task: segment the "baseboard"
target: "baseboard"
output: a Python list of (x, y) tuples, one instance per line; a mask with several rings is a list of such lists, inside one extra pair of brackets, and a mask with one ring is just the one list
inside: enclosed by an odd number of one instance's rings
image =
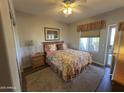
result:
[(93, 60), (93, 64), (95, 64), (102, 67), (105, 67), (105, 65), (101, 63), (94, 61)]
[(32, 68), (32, 66), (24, 69), (23, 73), (28, 74), (30, 74), (39, 70), (43, 69), (50, 66), (46, 65), (41, 65), (41, 66), (34, 68)]

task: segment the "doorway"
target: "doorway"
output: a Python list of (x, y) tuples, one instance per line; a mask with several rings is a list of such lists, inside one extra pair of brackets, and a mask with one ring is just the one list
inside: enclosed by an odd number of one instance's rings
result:
[(115, 25), (110, 25), (108, 31), (108, 39), (107, 43), (108, 41), (107, 46), (107, 52), (106, 63), (106, 67), (111, 67), (112, 65), (112, 63), (113, 59), (112, 61), (113, 57), (113, 51), (115, 38), (116, 33), (117, 29), (117, 26)]

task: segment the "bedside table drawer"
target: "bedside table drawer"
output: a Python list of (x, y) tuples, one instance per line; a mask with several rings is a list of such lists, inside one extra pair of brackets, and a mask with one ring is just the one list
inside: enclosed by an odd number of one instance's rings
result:
[(43, 60), (45, 60), (45, 56), (41, 54), (37, 54), (35, 55), (34, 55), (30, 58), (32, 58), (32, 67), (35, 68), (42, 65), (45, 65), (45, 61)]
[(35, 61), (33, 62), (32, 63), (32, 67), (34, 68), (45, 64), (44, 63), (43, 61)]
[(45, 59), (43, 57), (39, 57), (37, 58), (32, 58), (32, 61), (36, 61), (43, 60)]

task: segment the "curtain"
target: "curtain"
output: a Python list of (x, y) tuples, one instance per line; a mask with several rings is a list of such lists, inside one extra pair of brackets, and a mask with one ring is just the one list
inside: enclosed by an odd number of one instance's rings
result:
[(106, 24), (107, 23), (103, 20), (99, 20), (101, 21), (97, 21), (92, 23), (84, 24), (77, 26), (77, 32), (85, 31), (89, 31), (98, 30), (105, 28)]
[(120, 31), (124, 31), (124, 22), (121, 22), (119, 25), (118, 31), (119, 30)]

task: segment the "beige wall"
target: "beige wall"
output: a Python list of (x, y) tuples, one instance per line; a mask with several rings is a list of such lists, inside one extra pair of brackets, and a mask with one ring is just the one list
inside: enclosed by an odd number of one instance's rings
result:
[(90, 53), (93, 54), (93, 60), (99, 64), (104, 65), (104, 57), (105, 53), (106, 41), (107, 37), (108, 25), (114, 24), (118, 24), (120, 21), (124, 21), (124, 8), (119, 8), (121, 9), (117, 9), (107, 13), (102, 14), (92, 17), (84, 19), (81, 20), (75, 23), (69, 25), (69, 32), (67, 32), (71, 34), (68, 34), (69, 38), (68, 39), (68, 43), (70, 47), (75, 49), (79, 49), (79, 43), (80, 33), (76, 31), (77, 29), (77, 25), (83, 24), (91, 22), (98, 20), (106, 20), (107, 24), (107, 27), (102, 31), (101, 32), (101, 38), (100, 42), (99, 51), (98, 53)]
[(44, 36), (44, 27), (59, 28), (60, 28), (61, 32), (61, 40), (64, 40), (66, 42), (68, 35), (67, 37), (68, 33), (67, 35), (68, 29), (68, 25), (61, 23), (58, 22), (50, 18), (51, 17), (37, 16), (31, 15), (19, 12), (16, 12), (17, 21), (18, 27), (18, 33), (21, 47), (22, 57), (24, 58), (23, 61), (23, 66), (24, 68), (30, 66), (31, 66), (31, 62), (29, 60), (29, 56), (28, 58), (29, 52), (29, 51), (27, 47), (25, 45), (26, 42), (30, 40), (33, 40), (34, 41), (34, 45), (33, 50), (34, 52), (43, 51), (43, 50), (40, 44), (45, 41)]

